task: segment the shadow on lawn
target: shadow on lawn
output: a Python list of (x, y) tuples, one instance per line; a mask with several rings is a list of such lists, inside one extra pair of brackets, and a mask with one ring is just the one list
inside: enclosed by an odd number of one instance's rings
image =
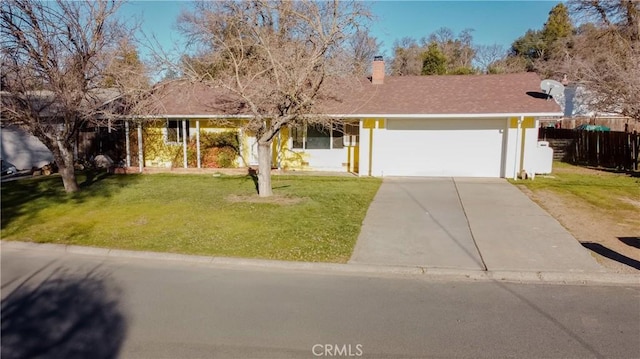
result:
[(640, 249), (640, 237), (618, 237), (619, 240), (629, 246), (631, 246)]
[(602, 245), (598, 243), (586, 242), (580, 244), (584, 247), (592, 251), (605, 257), (639, 270), (640, 270), (640, 262), (632, 258), (625, 256)]
[(258, 179), (257, 170), (250, 167), (249, 167), (247, 176), (248, 175), (254, 183), (256, 193), (259, 194), (259, 184)]
[(105, 171), (88, 171), (77, 174), (77, 180), (80, 188), (80, 192), (69, 194), (65, 192), (60, 176), (53, 176), (30, 178), (32, 177), (2, 183), (1, 188), (2, 195), (1, 202), (1, 226), (4, 230), (16, 218), (27, 216), (29, 218), (35, 217), (40, 210), (63, 203), (82, 203), (89, 199), (97, 197), (110, 197), (122, 188), (135, 182), (139, 179), (139, 175), (116, 175), (110, 174)]
[(83, 189), (88, 187), (95, 183), (99, 182), (105, 179), (106, 178), (112, 176), (106, 171), (89, 170), (85, 172), (85, 177), (83, 182), (79, 183), (79, 186)]
[(589, 166), (584, 166), (586, 167), (595, 170), (603, 172), (618, 174), (624, 174), (630, 177), (636, 178), (640, 178), (640, 171), (626, 170), (616, 169), (612, 168), (608, 168)]
[(118, 299), (121, 292), (105, 274), (98, 273), (95, 268), (87, 273), (70, 273), (64, 269), (58, 268), (42, 281), (33, 280), (37, 273), (26, 279), (2, 300), (1, 355), (3, 359), (36, 358), (117, 358), (127, 333), (127, 323)]

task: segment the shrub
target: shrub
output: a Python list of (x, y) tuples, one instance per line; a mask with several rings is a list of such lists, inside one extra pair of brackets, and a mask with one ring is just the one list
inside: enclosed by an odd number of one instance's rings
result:
[[(239, 155), (239, 140), (236, 131), (227, 131), (223, 132), (215, 133), (205, 132), (200, 134), (200, 144), (202, 156), (201, 160), (203, 168), (232, 168), (236, 166), (236, 160)], [(195, 137), (191, 137), (187, 147), (187, 159), (189, 167), (197, 167), (197, 145)], [(182, 149), (175, 154), (174, 163), (182, 163)]]

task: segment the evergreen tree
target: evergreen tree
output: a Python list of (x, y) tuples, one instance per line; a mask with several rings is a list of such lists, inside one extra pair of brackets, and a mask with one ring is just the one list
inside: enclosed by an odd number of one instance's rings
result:
[(542, 32), (542, 38), (548, 47), (549, 46), (559, 39), (569, 37), (572, 33), (573, 27), (567, 7), (562, 3), (557, 5), (549, 12), (549, 16), (547, 21), (544, 25)]
[(512, 55), (516, 56), (520, 56), (530, 61), (544, 56), (547, 47), (543, 36), (542, 31), (529, 29), (524, 35), (517, 39), (512, 44)]
[(435, 42), (429, 44), (427, 51), (423, 54), (423, 60), (422, 75), (443, 75), (447, 73), (447, 58)]

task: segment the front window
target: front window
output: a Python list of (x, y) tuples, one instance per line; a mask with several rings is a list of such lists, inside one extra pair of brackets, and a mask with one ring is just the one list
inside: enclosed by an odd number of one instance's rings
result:
[(292, 142), (293, 140), (292, 148), (297, 149), (304, 149), (304, 126), (300, 125), (300, 126), (293, 127), (291, 128), (291, 132)]
[(306, 149), (331, 149), (331, 130), (325, 126), (319, 125), (308, 125), (306, 135)]
[(344, 147), (344, 134), (349, 125), (340, 123), (334, 123), (330, 125), (316, 124), (299, 125), (291, 128), (292, 148), (295, 149), (340, 149)]
[(189, 137), (189, 124), (186, 119), (186, 133), (183, 129), (183, 120), (167, 120), (165, 136), (165, 143), (182, 143), (184, 139)]

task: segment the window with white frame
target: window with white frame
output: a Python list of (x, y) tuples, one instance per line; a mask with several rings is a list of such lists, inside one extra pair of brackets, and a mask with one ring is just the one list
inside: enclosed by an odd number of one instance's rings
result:
[[(165, 143), (176, 144), (181, 144), (185, 138), (188, 139), (189, 135), (189, 120), (167, 120), (166, 124), (165, 133)], [(186, 122), (186, 133), (183, 129), (183, 122)]]
[(295, 149), (340, 149), (344, 147), (343, 141), (344, 131), (344, 125), (340, 123), (334, 123), (330, 125), (314, 124), (301, 125), (291, 128), (292, 148)]

